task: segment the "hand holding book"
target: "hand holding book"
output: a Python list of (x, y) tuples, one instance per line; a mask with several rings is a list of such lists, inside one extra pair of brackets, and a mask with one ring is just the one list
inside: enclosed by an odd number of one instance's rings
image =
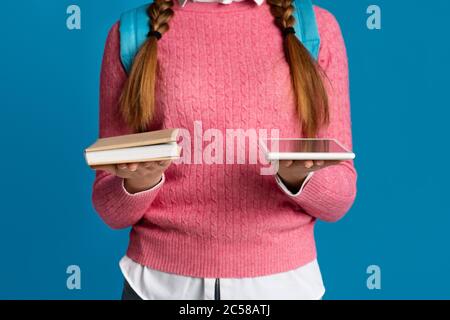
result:
[(94, 166), (93, 169), (98, 170), (103, 170), (124, 179), (124, 185), (127, 191), (132, 194), (150, 189), (159, 183), (165, 170), (169, 167), (172, 162), (171, 160), (164, 160), (160, 161), (153, 161), (136, 163), (104, 165)]
[(112, 137), (98, 139), (95, 143), (85, 150), (85, 157), (88, 164), (93, 170), (103, 170), (124, 179), (124, 185), (128, 192), (135, 193), (149, 189), (159, 183), (165, 170), (170, 166), (172, 160), (179, 157), (181, 149), (177, 143), (178, 129), (166, 129), (156, 131)]

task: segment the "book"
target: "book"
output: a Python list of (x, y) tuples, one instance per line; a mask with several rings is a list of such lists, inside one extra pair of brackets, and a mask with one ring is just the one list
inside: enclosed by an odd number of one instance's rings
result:
[(152, 161), (157, 161), (175, 159), (180, 156), (181, 148), (177, 143), (179, 129), (165, 129), (163, 130), (153, 131), (142, 133), (125, 135), (98, 139), (96, 142), (84, 150), (85, 160), (90, 167), (105, 165), (125, 163), (134, 163)]

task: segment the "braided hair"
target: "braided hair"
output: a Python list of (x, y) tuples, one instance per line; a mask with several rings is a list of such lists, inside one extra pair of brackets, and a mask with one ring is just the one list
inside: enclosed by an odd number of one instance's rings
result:
[[(286, 58), (290, 68), (294, 94), (296, 98), (297, 111), (301, 121), (303, 133), (307, 137), (315, 137), (321, 126), (328, 124), (329, 120), (328, 101), (328, 97), (321, 75), (321, 71), (320, 67), (305, 47), (293, 33), (284, 33), (283, 45)], [(266, 0), (270, 7), (270, 11), (275, 20), (275, 24), (283, 31), (288, 28), (293, 28), (295, 22), (293, 0)]]
[(123, 89), (119, 102), (121, 113), (126, 123), (136, 132), (142, 132), (146, 130), (148, 125), (154, 117), (155, 111), (155, 87), (157, 70), (158, 34), (162, 35), (169, 30), (169, 22), (175, 13), (172, 9), (174, 4), (173, 0), (156, 0), (147, 8), (147, 13), (149, 17), (150, 30), (149, 35), (146, 41), (139, 50), (134, 59), (132, 67), (128, 78)]

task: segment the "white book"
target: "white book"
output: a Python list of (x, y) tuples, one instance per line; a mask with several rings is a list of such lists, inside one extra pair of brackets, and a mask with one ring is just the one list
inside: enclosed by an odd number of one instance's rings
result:
[(95, 143), (85, 150), (84, 154), (87, 164), (92, 167), (102, 165), (140, 162), (155, 161), (171, 159), (175, 159), (180, 156), (181, 148), (177, 143), (178, 129), (166, 129), (157, 131), (135, 134), (98, 139)]

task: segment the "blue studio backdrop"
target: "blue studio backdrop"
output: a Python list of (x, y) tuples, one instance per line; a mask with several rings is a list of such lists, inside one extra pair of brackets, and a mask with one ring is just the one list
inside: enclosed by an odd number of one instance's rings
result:
[[(337, 17), (345, 38), (349, 58), (353, 140), (358, 176), (358, 195), (353, 207), (344, 219), (335, 224), (318, 223), (316, 229), (319, 258), (327, 291), (325, 299), (450, 298), (450, 249), (448, 195), (450, 176), (445, 166), (448, 150), (447, 134), (450, 111), (448, 99), (448, 77), (450, 73), (450, 44), (447, 40), (449, 1), (388, 0), (315, 0), (316, 4), (328, 9)], [(82, 152), (98, 135), (99, 73), (104, 43), (109, 29), (123, 11), (146, 2), (137, 0), (2, 1), (0, 25), (1, 43), (0, 113), (2, 145), (2, 164), (0, 241), (1, 251), (0, 276), (0, 299), (118, 299), (124, 282), (117, 264), (127, 247), (128, 230), (115, 231), (108, 228), (95, 213), (91, 201), (91, 191), (94, 174), (85, 164)], [(66, 25), (67, 9), (73, 3), (81, 8), (81, 30), (69, 30)], [(69, 290), (66, 284), (67, 267), (75, 264), (81, 268), (81, 290)], [(372, 30), (367, 27), (367, 8), (373, 3), (381, 7), (381, 30)], [(381, 271), (381, 288), (370, 290), (367, 283), (369, 266), (378, 266)]]

